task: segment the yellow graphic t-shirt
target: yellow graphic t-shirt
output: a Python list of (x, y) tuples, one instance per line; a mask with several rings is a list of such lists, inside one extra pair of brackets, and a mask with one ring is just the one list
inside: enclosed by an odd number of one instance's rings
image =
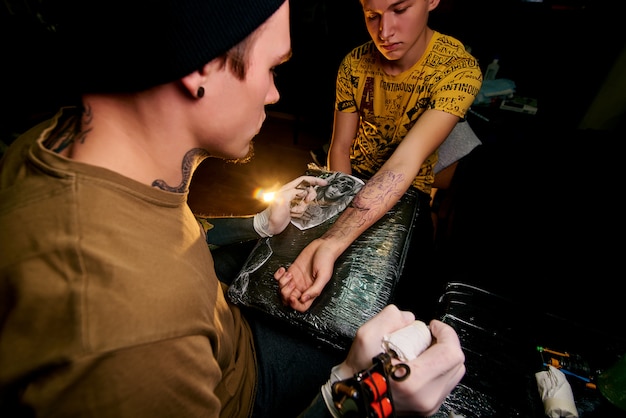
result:
[[(379, 64), (380, 55), (374, 43), (370, 41), (352, 50), (343, 60), (338, 71), (335, 109), (344, 112), (359, 112), (360, 123), (357, 135), (352, 144), (350, 156), (354, 173), (366, 177), (374, 175), (391, 155), (422, 113), (428, 109), (437, 109), (463, 118), (479, 91), (482, 83), (482, 75), (477, 60), (465, 50), (464, 44), (454, 38), (435, 32), (422, 58), (410, 69), (398, 75), (386, 75)], [(430, 193), (434, 176), (433, 168), (437, 160), (437, 151), (425, 160), (412, 184), (417, 189)]]

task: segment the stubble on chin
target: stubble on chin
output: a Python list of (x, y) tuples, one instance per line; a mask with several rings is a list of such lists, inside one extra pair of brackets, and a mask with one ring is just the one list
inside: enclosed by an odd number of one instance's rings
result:
[(231, 158), (233, 159), (226, 158), (225, 161), (229, 163), (238, 164), (244, 164), (250, 162), (253, 158), (255, 153), (254, 150), (254, 143), (252, 140), (249, 145), (249, 149), (247, 154), (243, 157), (239, 158)]

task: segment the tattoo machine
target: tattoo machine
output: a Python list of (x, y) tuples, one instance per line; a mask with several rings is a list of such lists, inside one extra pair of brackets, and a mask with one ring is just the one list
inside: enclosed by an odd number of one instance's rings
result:
[[(388, 418), (396, 416), (390, 385), (390, 379), (400, 382), (408, 378), (411, 372), (410, 367), (405, 363), (413, 359), (430, 346), (432, 337), (426, 324), (421, 321), (416, 321), (410, 325), (384, 337), (382, 345), (385, 351), (373, 358), (373, 366), (357, 373), (353, 377), (335, 382), (332, 386), (332, 393), (334, 406), (341, 416), (345, 418), (361, 417), (372, 418)], [(401, 361), (395, 365), (391, 363), (392, 357)]]

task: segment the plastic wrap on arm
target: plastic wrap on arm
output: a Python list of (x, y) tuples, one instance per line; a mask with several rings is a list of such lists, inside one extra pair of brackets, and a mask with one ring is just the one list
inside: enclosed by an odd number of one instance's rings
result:
[(233, 303), (253, 308), (305, 330), (320, 340), (338, 348), (348, 347), (359, 326), (377, 313), (390, 302), (397, 282), (402, 272), (417, 208), (417, 193), (411, 188), (389, 212), (360, 236), (337, 260), (332, 277), (322, 293), (306, 313), (296, 312), (281, 303), (278, 286), (273, 277), (275, 271), (281, 266), (288, 267), (307, 244), (324, 233), (334, 222), (339, 214), (313, 228), (301, 230), (291, 224), (281, 234), (260, 240), (229, 289), (228, 296)]

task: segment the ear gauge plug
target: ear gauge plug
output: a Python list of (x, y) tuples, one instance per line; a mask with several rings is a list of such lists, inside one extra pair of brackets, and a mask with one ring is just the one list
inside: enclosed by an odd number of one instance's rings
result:
[(204, 96), (205, 92), (205, 90), (203, 86), (200, 86), (197, 91), (197, 96), (198, 98), (202, 98)]

